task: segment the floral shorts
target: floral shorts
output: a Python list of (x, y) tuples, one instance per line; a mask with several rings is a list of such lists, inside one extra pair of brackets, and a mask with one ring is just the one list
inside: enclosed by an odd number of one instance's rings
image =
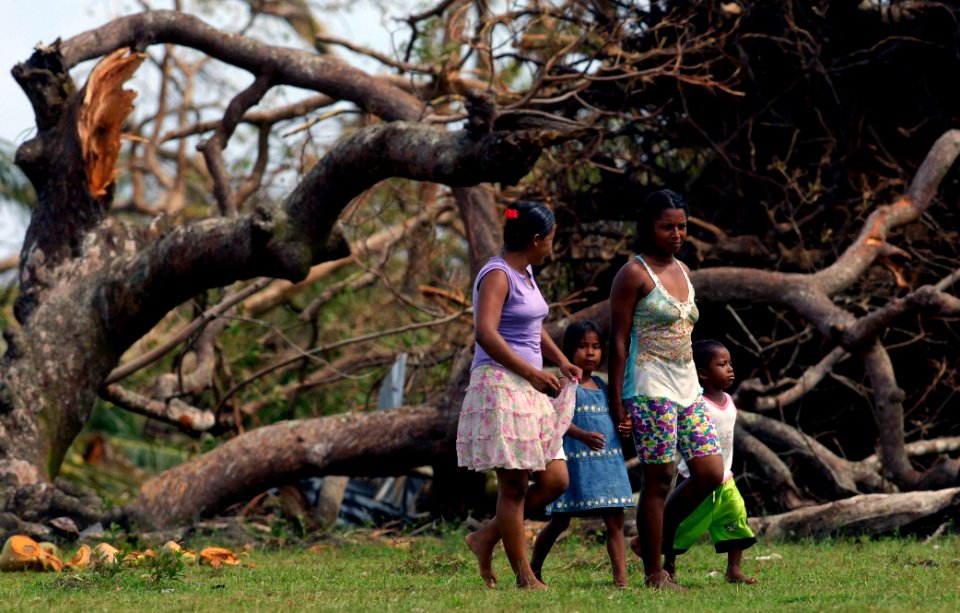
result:
[(624, 406), (631, 416), (633, 427), (633, 436), (640, 462), (647, 464), (662, 464), (674, 462), (678, 448), (683, 460), (721, 454), (718, 435), (702, 398), (698, 397), (692, 405), (684, 407), (673, 401), (662, 397), (640, 396), (624, 400)]

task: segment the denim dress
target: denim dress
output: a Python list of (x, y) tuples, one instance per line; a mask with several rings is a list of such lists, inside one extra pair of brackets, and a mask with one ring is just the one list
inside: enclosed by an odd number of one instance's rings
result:
[(577, 386), (576, 405), (572, 423), (582, 429), (601, 433), (605, 439), (605, 447), (600, 450), (591, 450), (585, 443), (564, 435), (563, 444), (569, 475), (569, 486), (565, 493), (547, 507), (547, 513), (587, 513), (606, 508), (634, 507), (632, 494), (619, 437), (609, 411), (606, 388), (600, 379), (592, 377), (601, 389), (592, 390)]

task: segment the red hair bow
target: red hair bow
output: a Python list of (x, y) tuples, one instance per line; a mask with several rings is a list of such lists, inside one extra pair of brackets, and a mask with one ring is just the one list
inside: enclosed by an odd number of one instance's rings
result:
[(517, 219), (519, 216), (518, 210), (514, 209), (509, 209), (509, 208), (505, 210), (504, 217), (507, 219)]

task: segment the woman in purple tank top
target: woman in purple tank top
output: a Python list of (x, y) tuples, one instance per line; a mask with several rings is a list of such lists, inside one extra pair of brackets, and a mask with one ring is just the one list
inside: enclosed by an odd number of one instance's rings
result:
[(568, 477), (562, 450), (562, 438), (571, 418), (575, 396), (570, 395), (570, 411), (558, 412), (546, 394), (557, 395), (563, 386), (556, 376), (542, 370), (544, 358), (558, 365), (562, 374), (570, 380), (578, 379), (581, 371), (569, 361), (541, 326), (549, 310), (534, 279), (531, 265), (542, 264), (552, 249), (556, 223), (552, 211), (542, 203), (520, 202), (510, 205), (505, 212), (503, 253), (489, 260), (476, 276), (473, 293), (476, 345), (470, 380), (461, 410), (456, 444), (459, 465), (478, 471), (497, 470), (498, 483), (497, 515), (479, 530), (467, 536), (467, 544), (478, 558), (480, 574), (489, 588), (497, 581), (491, 565), (493, 549), (501, 538), (519, 587), (541, 589), (547, 587), (534, 576), (527, 557), (523, 520), (525, 512), (543, 508), (567, 489)]

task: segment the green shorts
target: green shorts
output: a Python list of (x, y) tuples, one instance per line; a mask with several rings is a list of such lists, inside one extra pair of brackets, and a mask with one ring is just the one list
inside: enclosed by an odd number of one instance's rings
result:
[(688, 550), (704, 533), (708, 531), (717, 553), (724, 553), (734, 549), (745, 550), (758, 541), (748, 525), (745, 505), (732, 477), (712, 492), (678, 527), (674, 543), (673, 555), (680, 554)]

